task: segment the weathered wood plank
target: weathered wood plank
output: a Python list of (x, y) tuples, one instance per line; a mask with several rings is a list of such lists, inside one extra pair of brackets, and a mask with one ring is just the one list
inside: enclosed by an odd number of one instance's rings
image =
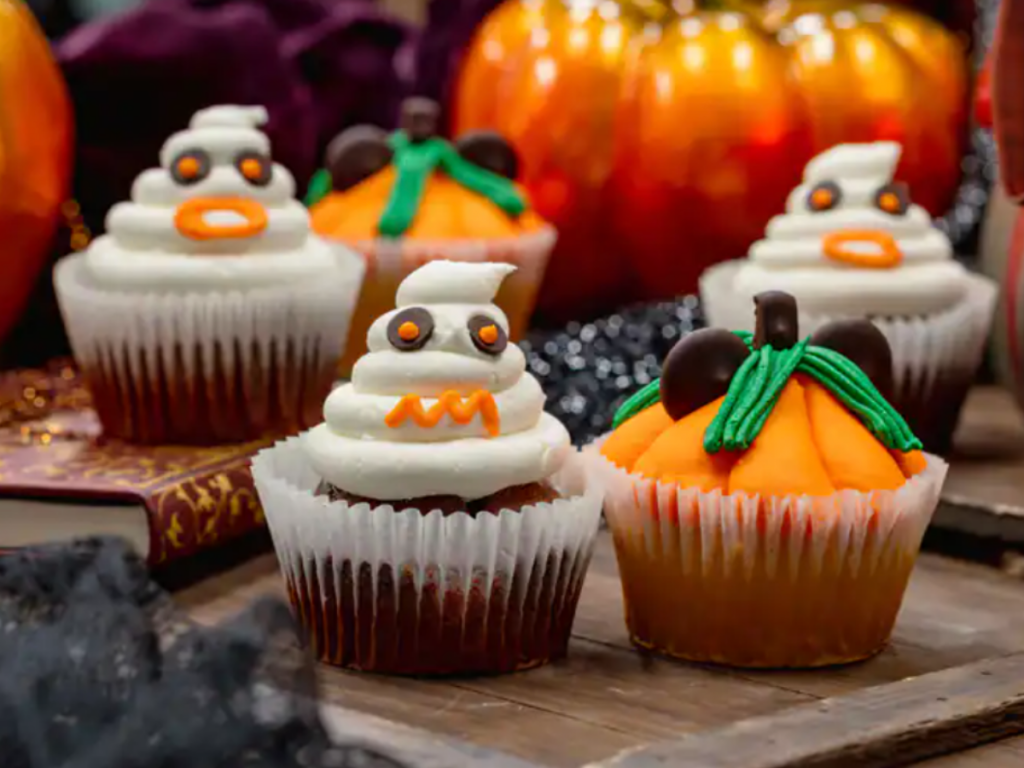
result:
[(541, 768), (536, 764), (471, 744), (441, 738), (426, 731), (407, 727), (388, 720), (332, 705), (325, 705), (320, 708), (321, 718), (328, 732), (339, 743), (363, 745), (420, 768)]
[(968, 748), (1024, 732), (1024, 653), (985, 661), (794, 708), (775, 715), (741, 721), (725, 728), (629, 751), (610, 760), (592, 764), (596, 768), (660, 768), (667, 765), (700, 768), (887, 768)]
[(993, 538), (1015, 544), (1024, 544), (1024, 418), (1008, 393), (993, 387), (979, 387), (971, 392), (955, 442), (955, 449), (941, 504), (936, 514), (933, 526), (985, 538)]
[(920, 768), (1021, 768), (1024, 764), (1024, 737), (1017, 736), (965, 751), (940, 757), (920, 763)]

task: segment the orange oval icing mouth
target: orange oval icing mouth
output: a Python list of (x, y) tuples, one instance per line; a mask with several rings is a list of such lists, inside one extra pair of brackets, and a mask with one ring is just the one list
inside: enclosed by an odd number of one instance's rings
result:
[[(255, 200), (244, 198), (195, 198), (182, 203), (176, 211), (174, 222), (177, 229), (184, 236), (194, 240), (236, 239), (252, 237), (263, 232), (268, 227), (268, 216), (265, 207)], [(230, 214), (232, 219), (243, 219), (227, 224), (220, 224), (210, 219), (218, 214)]]
[(497, 406), (491, 393), (485, 390), (477, 390), (465, 399), (456, 391), (450, 390), (441, 394), (437, 401), (429, 410), (424, 410), (420, 396), (412, 394), (405, 395), (385, 418), (385, 422), (388, 427), (397, 428), (409, 419), (422, 428), (432, 428), (438, 425), (446, 413), (454, 422), (464, 425), (469, 423), (478, 412), (484, 426), (490, 436), (495, 437), (500, 433), (500, 418)]
[(903, 255), (895, 239), (886, 232), (878, 230), (842, 230), (827, 235), (823, 240), (823, 251), (826, 256), (835, 261), (863, 268), (886, 269), (896, 267), (901, 263)]

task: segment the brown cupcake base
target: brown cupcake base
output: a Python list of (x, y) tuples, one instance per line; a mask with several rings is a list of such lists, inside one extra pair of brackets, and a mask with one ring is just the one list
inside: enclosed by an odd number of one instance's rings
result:
[(505, 673), (532, 668), (565, 656), (589, 554), (566, 552), (503, 576), (474, 573), (467, 593), (459, 573), (428, 572), (425, 584), (418, 585), (411, 569), (380, 565), (375, 575), (371, 564), (326, 560), (320, 569), (313, 560), (304, 561), (301, 575), (287, 577), (288, 594), (306, 639), (316, 657), (325, 663), (370, 672), (422, 676)]
[(552, 502), (559, 498), (558, 492), (548, 483), (534, 483), (507, 488), (489, 496), (480, 499), (468, 500), (452, 495), (442, 495), (389, 501), (385, 502), (349, 493), (324, 481), (317, 489), (317, 495), (327, 496), (331, 501), (343, 501), (350, 505), (365, 503), (375, 506), (385, 503), (397, 510), (416, 509), (422, 514), (427, 514), (435, 510), (440, 510), (445, 518), (460, 511), (475, 517), (480, 514), (497, 514), (503, 509), (519, 510), (526, 506)]
[(230, 356), (225, 355), (222, 345), (214, 345), (211, 360), (205, 360), (203, 349), (175, 346), (168, 365), (159, 347), (152, 352), (137, 350), (133, 355), (107, 347), (83, 364), (83, 372), (106, 436), (143, 444), (177, 444), (212, 445), (246, 441), (300, 431), (320, 422), (323, 402), (333, 386), (336, 359), (321, 356), (315, 344), (312, 351), (303, 352), (298, 344), (269, 345), (269, 354), (254, 343), (246, 356), (238, 343)]
[(893, 398), (892, 405), (904, 418), (914, 433), (922, 442), (926, 451), (940, 455), (946, 455), (951, 448), (961, 412), (968, 393), (975, 380), (975, 370), (966, 368), (949, 368), (940, 372), (932, 382), (916, 381), (905, 382), (901, 390)]

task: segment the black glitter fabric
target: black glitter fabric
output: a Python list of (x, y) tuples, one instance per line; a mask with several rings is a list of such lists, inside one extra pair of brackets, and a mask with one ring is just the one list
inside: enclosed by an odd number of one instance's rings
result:
[(150, 580), (143, 564), (118, 541), (100, 539), (0, 556), (0, 763), (6, 768), (314, 768), (400, 768), (394, 760), (358, 747), (332, 745), (316, 711), (313, 669), (299, 646), (288, 608), (278, 601), (258, 602), (229, 623), (213, 629), (195, 627), (177, 613), (168, 597)]
[(572, 323), (557, 331), (535, 331), (521, 345), (527, 357), (529, 370), (538, 378), (547, 396), (547, 409), (566, 425), (575, 444), (581, 446), (610, 430), (614, 413), (625, 399), (659, 376), (661, 362), (680, 337), (704, 325), (697, 297), (689, 294), (674, 301), (635, 305), (609, 316), (585, 323)]

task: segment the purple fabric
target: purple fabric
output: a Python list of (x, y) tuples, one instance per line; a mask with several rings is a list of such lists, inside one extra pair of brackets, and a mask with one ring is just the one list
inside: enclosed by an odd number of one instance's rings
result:
[(503, 0), (432, 0), (429, 7), (427, 23), (417, 45), (415, 93), (436, 99), (443, 105), (448, 105), (463, 53), (469, 44), (478, 25)]
[(409, 91), (408, 61), (414, 37), (412, 29), (378, 9), (371, 0), (149, 0), (134, 10), (80, 27), (57, 44), (57, 54), (68, 82), (76, 112), (78, 134), (75, 191), (91, 226), (98, 229), (108, 208), (127, 197), (136, 174), (156, 163), (160, 146), (170, 133), (184, 128), (195, 110), (218, 103), (262, 104), (268, 107), (275, 158), (295, 174), (301, 191), (320, 162), (325, 145), (345, 126), (364, 121), (392, 127), (400, 101)]

